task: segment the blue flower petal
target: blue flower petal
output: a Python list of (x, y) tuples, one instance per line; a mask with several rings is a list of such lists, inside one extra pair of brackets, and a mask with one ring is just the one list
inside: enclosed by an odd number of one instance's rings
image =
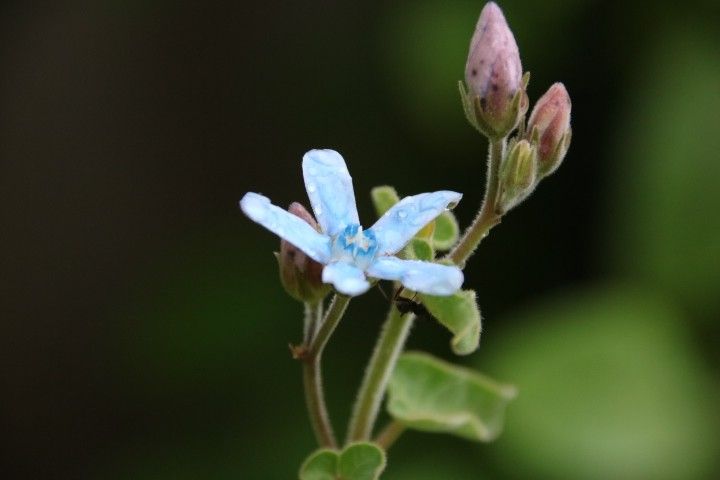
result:
[(272, 204), (268, 198), (258, 194), (249, 192), (240, 201), (240, 206), (243, 212), (251, 219), (294, 245), (315, 260), (321, 263), (326, 263), (330, 260), (331, 252), (331, 241), (329, 237), (318, 232), (302, 219)]
[(462, 194), (450, 191), (439, 191), (435, 192), (419, 194), (414, 196), (406, 197), (392, 207), (371, 227), (379, 243), (379, 254), (384, 255), (394, 254), (404, 247), (418, 231), (442, 213), (445, 209), (454, 207), (462, 198)]
[(331, 150), (311, 150), (304, 155), (302, 165), (305, 185), (316, 219), (326, 234), (334, 236), (342, 232), (348, 224), (359, 224), (359, 220), (351, 178), (344, 160), (338, 152)]
[(370, 288), (370, 284), (367, 280), (363, 271), (354, 265), (344, 262), (337, 262), (327, 265), (324, 269), (322, 275), (322, 279), (324, 283), (329, 283), (333, 284), (336, 290), (341, 293), (352, 296), (356, 296), (365, 292)]
[(391, 256), (377, 258), (367, 271), (368, 275), (381, 279), (399, 281), (408, 289), (418, 292), (433, 295), (443, 296), (452, 295), (462, 286), (463, 274), (459, 267), (414, 260), (404, 260)]

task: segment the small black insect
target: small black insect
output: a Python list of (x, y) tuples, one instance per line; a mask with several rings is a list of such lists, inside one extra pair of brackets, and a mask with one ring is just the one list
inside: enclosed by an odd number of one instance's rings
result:
[(432, 314), (427, 309), (423, 304), (414, 300), (415, 296), (412, 298), (407, 298), (399, 296), (403, 289), (398, 289), (393, 298), (394, 303), (399, 312), (404, 315), (411, 312), (415, 314), (419, 318), (433, 318)]
[[(417, 294), (411, 298), (401, 297), (400, 295), (405, 288), (400, 287), (395, 293), (392, 298), (392, 300), (399, 312), (403, 315), (411, 312), (415, 314), (418, 319), (426, 318), (429, 319), (434, 318), (433, 316), (422, 303), (415, 301), (415, 298)], [(384, 297), (389, 300), (388, 296), (378, 283), (377, 287), (383, 296)]]

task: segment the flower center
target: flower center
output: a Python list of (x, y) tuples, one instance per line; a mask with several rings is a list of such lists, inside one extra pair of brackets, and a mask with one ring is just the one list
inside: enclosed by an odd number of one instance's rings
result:
[(364, 231), (360, 225), (356, 224), (351, 224), (346, 227), (343, 232), (336, 237), (333, 243), (333, 258), (336, 260), (343, 260), (348, 261), (363, 269), (367, 268), (374, 258), (378, 248), (378, 243), (373, 231), (370, 229)]

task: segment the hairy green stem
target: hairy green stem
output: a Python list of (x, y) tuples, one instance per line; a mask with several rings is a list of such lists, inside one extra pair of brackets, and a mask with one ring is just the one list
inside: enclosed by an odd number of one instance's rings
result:
[[(319, 444), (324, 447), (336, 448), (337, 444), (332, 426), (326, 406), (322, 381), (321, 366), (321, 356), (329, 339), (343, 315), (350, 301), (350, 297), (336, 294), (331, 303), (315, 335), (302, 358), (303, 362), (303, 378), (306, 402), (310, 421)], [(314, 306), (306, 306), (306, 325), (310, 326), (309, 331), (313, 331), (320, 319), (318, 309), (322, 309), (322, 302)]]
[(391, 374), (407, 338), (415, 316), (411, 313), (403, 315), (392, 305), (389, 313), (367, 368), (354, 405), (346, 442), (369, 440)]
[(345, 312), (350, 301), (351, 297), (337, 293), (334, 296), (318, 330), (309, 347), (309, 354), (313, 356), (320, 357), (330, 337), (334, 331)]
[(406, 426), (397, 420), (392, 420), (386, 425), (374, 439), (374, 443), (378, 444), (383, 450), (387, 451), (404, 432), (406, 430)]
[(323, 306), (322, 301), (315, 303), (304, 303), (305, 311), (303, 333), (303, 345), (308, 346), (316, 333), (322, 321)]
[(490, 140), (485, 195), (482, 205), (475, 219), (465, 232), (461, 240), (446, 257), (462, 268), (467, 260), (473, 253), (482, 240), (494, 226), (500, 223), (502, 215), (497, 212), (497, 206), (499, 183), (499, 167), (505, 151), (506, 139)]

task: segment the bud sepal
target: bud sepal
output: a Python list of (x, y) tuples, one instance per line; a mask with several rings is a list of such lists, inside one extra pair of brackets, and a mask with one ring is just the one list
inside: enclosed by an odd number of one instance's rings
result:
[(523, 77), (522, 82), (522, 87), (513, 97), (509, 108), (504, 116), (498, 120), (492, 117), (484, 106), (483, 99), (478, 96), (473, 96), (467, 89), (463, 81), (459, 81), (459, 89), (464, 111), (467, 119), (469, 123), (485, 136), (491, 139), (498, 140), (506, 137), (522, 123), (529, 107), (529, 101), (526, 90), (530, 77), (530, 72), (526, 72)]
[[(322, 278), (323, 265), (309, 257), (301, 250), (291, 243), (283, 239), (280, 245), (280, 251), (275, 254), (278, 263), (281, 283), (288, 294), (300, 302), (314, 304), (322, 300), (330, 292), (330, 285), (323, 283)], [(293, 202), (288, 209), (290, 213), (302, 219), (319, 232), (319, 226), (311, 214), (307, 211), (303, 205), (297, 202)]]
[(508, 153), (501, 165), (499, 173), (499, 198), (497, 206), (497, 213), (503, 214), (516, 206), (526, 199), (534, 190), (537, 184), (538, 168), (537, 151), (534, 145), (524, 139), (519, 141), (513, 140), (509, 146)]

